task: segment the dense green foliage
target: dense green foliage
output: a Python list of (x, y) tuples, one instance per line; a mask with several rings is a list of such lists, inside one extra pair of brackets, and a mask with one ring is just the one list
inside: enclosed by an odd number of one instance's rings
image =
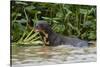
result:
[(37, 40), (41, 39), (39, 35), (36, 33), (31, 31), (30, 27), (32, 28), (35, 24), (36, 22), (34, 21), (40, 20), (44, 20), (48, 21), (48, 22), (52, 27), (52, 28), (54, 31), (63, 35), (74, 37), (78, 37), (82, 39), (92, 40), (96, 40), (96, 6), (80, 5), (64, 4), (47, 3), (33, 2), (29, 2), (15, 1), (11, 1), (11, 33), (12, 41), (14, 42), (21, 41), (19, 42), (23, 41), (27, 43), (27, 42), (30, 43), (36, 42)]

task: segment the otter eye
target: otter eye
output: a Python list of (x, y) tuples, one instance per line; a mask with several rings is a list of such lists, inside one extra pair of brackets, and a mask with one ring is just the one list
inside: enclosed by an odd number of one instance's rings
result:
[(39, 26), (36, 26), (36, 28), (39, 28)]
[(38, 28), (38, 26), (35, 27)]

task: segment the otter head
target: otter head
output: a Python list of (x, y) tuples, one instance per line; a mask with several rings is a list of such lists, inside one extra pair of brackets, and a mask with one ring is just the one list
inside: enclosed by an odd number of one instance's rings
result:
[(38, 32), (44, 32), (49, 33), (47, 32), (51, 31), (51, 28), (49, 24), (45, 21), (37, 21), (35, 27), (35, 31)]

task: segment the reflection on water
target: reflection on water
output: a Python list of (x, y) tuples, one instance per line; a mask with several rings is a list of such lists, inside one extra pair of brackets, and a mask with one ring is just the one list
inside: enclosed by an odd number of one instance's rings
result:
[(67, 63), (82, 62), (92, 62), (96, 61), (96, 47), (80, 48), (67, 48), (67, 47), (63, 45), (61, 46), (54, 47), (50, 47), (34, 46), (30, 46), (26, 47), (20, 46), (21, 47), (17, 46), (12, 46), (12, 53), (11, 58), (12, 56), (11, 62), (12, 60), (12, 66), (15, 67), (23, 66), (32, 65), (41, 65), (54, 64)]

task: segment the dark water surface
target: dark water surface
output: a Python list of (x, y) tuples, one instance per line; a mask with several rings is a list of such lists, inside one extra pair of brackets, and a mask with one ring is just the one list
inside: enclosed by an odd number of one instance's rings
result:
[(12, 46), (12, 53), (11, 58), (12, 56), (11, 62), (12, 60), (12, 66), (15, 67), (22, 67), (30, 65), (32, 66), (33, 65), (43, 65), (54, 64), (69, 63), (85, 62), (95, 62), (96, 60), (96, 47), (92, 47), (80, 48), (69, 48), (63, 45), (55, 47), (50, 47), (34, 46), (30, 46), (26, 47), (20, 46), (21, 47), (17, 46)]

